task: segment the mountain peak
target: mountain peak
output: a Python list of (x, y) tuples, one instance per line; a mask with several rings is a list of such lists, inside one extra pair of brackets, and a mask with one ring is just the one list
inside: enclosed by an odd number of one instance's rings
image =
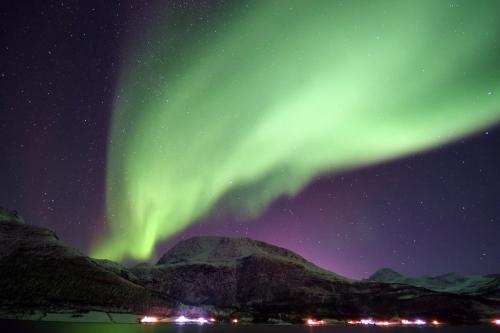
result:
[(241, 237), (198, 236), (181, 241), (165, 253), (158, 262), (159, 265), (180, 263), (197, 261), (211, 263), (229, 262), (253, 255), (270, 256), (289, 261), (293, 261), (302, 264), (309, 264), (305, 259), (289, 250), (263, 242), (247, 238)]
[(379, 282), (392, 282), (397, 281), (405, 277), (400, 273), (390, 268), (383, 268), (378, 270), (375, 273), (369, 277), (369, 280)]

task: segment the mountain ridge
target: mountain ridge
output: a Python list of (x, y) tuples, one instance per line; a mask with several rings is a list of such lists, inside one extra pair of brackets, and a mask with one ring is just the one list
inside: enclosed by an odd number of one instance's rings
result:
[(418, 277), (409, 277), (389, 268), (382, 268), (373, 273), (366, 281), (389, 283), (396, 283), (410, 285), (440, 292), (444, 292), (474, 296), (479, 296), (494, 299), (500, 299), (500, 274), (472, 275), (462, 275), (455, 273), (449, 273), (433, 276), (425, 275)]
[(208, 264), (233, 264), (248, 257), (255, 256), (262, 256), (271, 257), (278, 260), (286, 261), (295, 263), (315, 272), (334, 276), (339, 279), (346, 281), (350, 281), (351, 279), (322, 268), (309, 261), (292, 251), (281, 247), (245, 237), (209, 236), (195, 236), (179, 242), (167, 251), (161, 256), (156, 265), (175, 264), (184, 264), (200, 262)]
[(249, 239), (220, 237), (198, 237), (181, 242), (163, 255), (156, 265), (145, 264), (130, 268), (108, 260), (93, 259), (66, 245), (49, 229), (22, 223), (11, 214), (3, 214), (0, 220), (0, 295), (0, 317), (35, 311), (98, 311), (152, 314), (166, 316), (186, 313), (188, 307), (200, 315), (211, 315), (227, 318), (234, 316), (260, 322), (278, 318), (287, 322), (302, 322), (306, 316), (344, 320), (363, 317), (391, 318), (418, 314), (424, 317), (437, 317), (451, 323), (473, 323), (500, 312), (500, 302), (480, 297), (439, 292), (404, 284), (348, 280), (334, 273), (319, 268), (293, 252), (262, 242)]

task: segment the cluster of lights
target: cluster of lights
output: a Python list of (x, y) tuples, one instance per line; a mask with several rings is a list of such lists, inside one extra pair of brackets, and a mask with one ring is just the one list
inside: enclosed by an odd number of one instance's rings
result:
[[(370, 318), (368, 319), (362, 319), (358, 321), (350, 320), (347, 323), (351, 325), (371, 325), (380, 326), (403, 325), (414, 325), (418, 326), (427, 325), (427, 322), (421, 319), (411, 320), (403, 319), (400, 321), (377, 321)], [(175, 319), (175, 323), (182, 324), (190, 323), (199, 324), (214, 323), (218, 321), (215, 318), (211, 317), (207, 319), (202, 317), (194, 318), (188, 318), (184, 316), (180, 316)], [(146, 324), (157, 323), (160, 321), (157, 317), (149, 316), (145, 316), (140, 319), (140, 323)], [(327, 324), (324, 320), (317, 320), (310, 318), (306, 320), (306, 324), (310, 326), (319, 326)], [(495, 319), (490, 322), (494, 325), (500, 326), (500, 319)], [(234, 318), (229, 321), (234, 324), (238, 324), (240, 319)], [(435, 325), (441, 325), (441, 322), (434, 320), (429, 323)]]
[(158, 318), (150, 316), (143, 316), (145, 317), (141, 318), (140, 322), (143, 323), (156, 323), (158, 322)]
[[(419, 319), (417, 319), (413, 321), (403, 319), (401, 322), (404, 325), (426, 325), (427, 323), (426, 321)], [(435, 320), (431, 322), (433, 323), (431, 324), (438, 325), (439, 323), (439, 322)]]
[(306, 324), (310, 326), (318, 326), (326, 324), (324, 320), (317, 320), (309, 318), (308, 320), (307, 318)]
[[(373, 325), (380, 326), (403, 325), (415, 325), (419, 326), (423, 325), (427, 325), (427, 322), (423, 320), (419, 319), (414, 320), (414, 321), (403, 319), (400, 321), (377, 321), (370, 318), (371, 319), (362, 319), (358, 321), (355, 321), (351, 320), (347, 322), (348, 324), (353, 325)], [(430, 323), (433, 325), (439, 325), (441, 324), (438, 320), (434, 320)]]
[(208, 323), (213, 321), (210, 319), (214, 319), (215, 322), (215, 319), (213, 318), (207, 319), (202, 317), (194, 318), (188, 318), (184, 316), (180, 316), (175, 319), (175, 323), (181, 324), (192, 323), (196, 324), (200, 324), (202, 325)]
[[(182, 324), (188, 323), (203, 324), (216, 322), (215, 318), (212, 318), (206, 319), (202, 317), (194, 318), (188, 318), (184, 316), (178, 316), (174, 321), (175, 323)], [(158, 318), (151, 316), (145, 316), (140, 319), (140, 323), (147, 324), (161, 322)], [(164, 322), (165, 322), (165, 320), (161, 320)]]
[(354, 321), (352, 320), (348, 321), (348, 324), (353, 325), (360, 325), (358, 324), (365, 325), (369, 325), (384, 326), (388, 326), (392, 325), (399, 324), (399, 322), (381, 321), (376, 321), (372, 319), (362, 319), (358, 321)]
[[(203, 317), (193, 318), (188, 318), (184, 316), (179, 316), (179, 317), (175, 319), (175, 322), (179, 324), (191, 323), (200, 324), (212, 323), (216, 323), (218, 321), (213, 317), (211, 317), (207, 319)], [(240, 319), (234, 318), (229, 321), (234, 324), (238, 324)]]

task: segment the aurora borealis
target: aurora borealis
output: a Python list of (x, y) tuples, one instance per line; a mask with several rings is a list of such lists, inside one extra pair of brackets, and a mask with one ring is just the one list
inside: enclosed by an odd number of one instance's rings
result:
[[(84, 254), (119, 259), (127, 266), (146, 261), (152, 263), (178, 242), (194, 236), (247, 237), (289, 249), (321, 267), (351, 278), (366, 278), (383, 266), (411, 276), (459, 273), (470, 275), (498, 273), (500, 258), (500, 122), (495, 120), (498, 101), (500, 20), (497, 1), (345, 1), (315, 2), (317, 7), (302, 5), (298, 2), (173, 0), (6, 1), (0, 2), (0, 142), (1, 207), (18, 211), (26, 223), (53, 229), (60, 239)], [(145, 233), (151, 219), (135, 219), (140, 209), (138, 198), (155, 200), (154, 190), (171, 199), (154, 201), (160, 209), (140, 208), (148, 213), (173, 215), (168, 219), (155, 218), (149, 237), (154, 250), (146, 259), (133, 259), (146, 253)], [(332, 105), (332, 99), (352, 108), (323, 113), (320, 107)], [(163, 155), (151, 137), (158, 135), (169, 155)], [(216, 111), (218, 103), (235, 107), (233, 111), (223, 107)], [(176, 188), (162, 186), (168, 181)]]
[(150, 28), (130, 49), (117, 86), (108, 149), (106, 192), (108, 232), (92, 252), (97, 257), (121, 260), (126, 258), (145, 259), (151, 256), (157, 243), (178, 233), (217, 209), (248, 217), (256, 216), (278, 196), (295, 194), (320, 174), (356, 168), (425, 150), (475, 132), (500, 120), (500, 76), (498, 35), (500, 15), (500, 6), (497, 2), (377, 1), (365, 3), (317, 0), (313, 5), (303, 1), (271, 1), (237, 5), (224, 5), (216, 19), (207, 26), (187, 32), (189, 17), (167, 12), (159, 25)]

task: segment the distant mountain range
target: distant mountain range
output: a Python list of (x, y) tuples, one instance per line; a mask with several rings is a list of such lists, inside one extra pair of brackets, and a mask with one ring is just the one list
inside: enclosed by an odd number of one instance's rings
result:
[(453, 293), (457, 294), (478, 296), (487, 298), (500, 300), (500, 274), (465, 276), (453, 273), (436, 276), (424, 276), (416, 278), (407, 277), (389, 268), (384, 268), (375, 272), (367, 281), (404, 284), (441, 292)]
[(23, 223), (15, 213), (0, 208), (0, 304), (0, 318), (26, 318), (26, 313), (66, 311), (70, 309), (78, 311), (96, 311), (162, 315), (199, 314), (227, 318), (234, 316), (256, 322), (279, 320), (287, 322), (303, 322), (304, 317), (331, 318), (343, 320), (365, 317), (384, 318), (399, 318), (419, 316), (459, 323), (474, 323), (485, 318), (490, 318), (500, 312), (500, 300), (496, 299), (497, 291), (490, 292), (490, 283), (482, 279), (477, 285), (452, 278), (432, 286), (400, 281), (404, 276), (386, 269), (378, 272), (368, 280), (362, 281), (351, 280), (320, 268), (291, 251), (262, 242), (245, 238), (211, 237), (196, 237), (180, 242), (161, 257), (157, 264), (142, 264), (129, 268), (108, 260), (93, 259), (66, 245), (51, 230)]

